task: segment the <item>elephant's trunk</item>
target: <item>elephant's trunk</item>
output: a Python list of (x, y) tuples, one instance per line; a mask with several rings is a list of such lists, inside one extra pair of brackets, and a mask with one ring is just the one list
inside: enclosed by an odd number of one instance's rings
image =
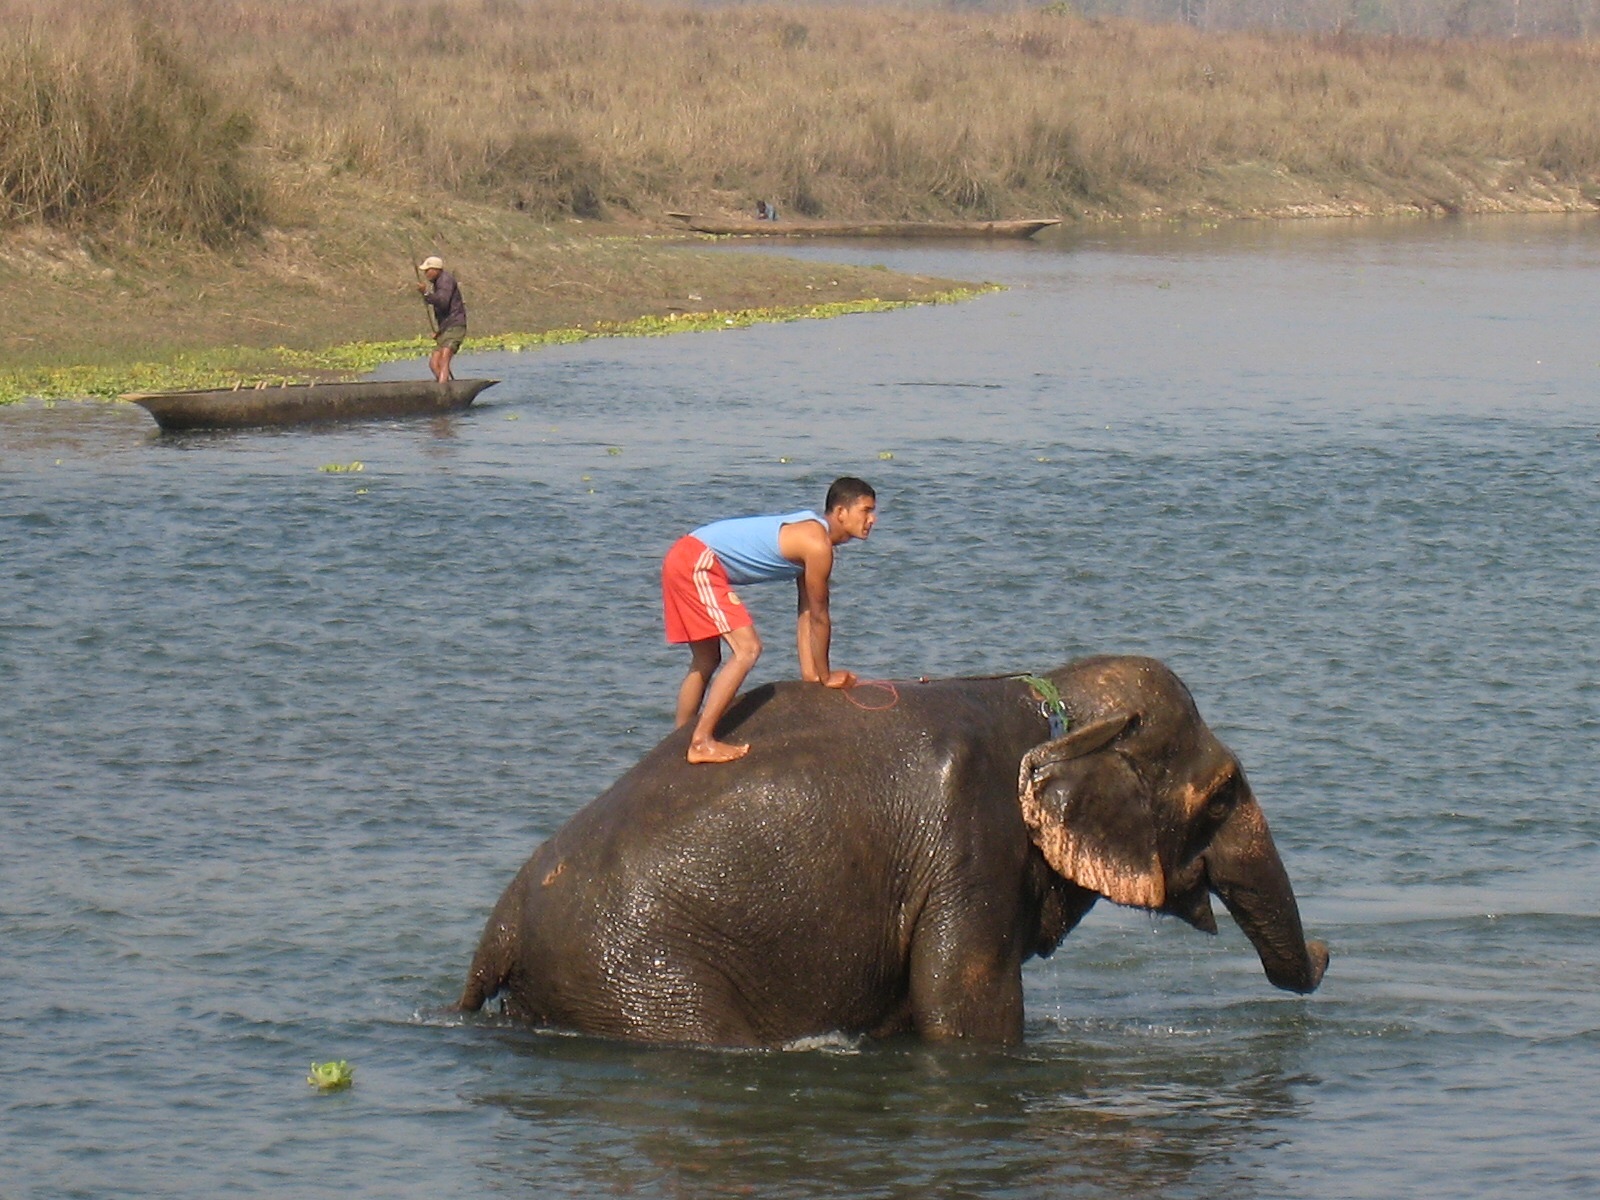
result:
[(1216, 833), (1204, 856), (1208, 881), (1256, 949), (1269, 981), (1279, 988), (1303, 994), (1317, 989), (1329, 961), (1326, 945), (1305, 940), (1295, 896), (1268, 829), (1265, 816), (1252, 798), (1247, 797), (1236, 807)]

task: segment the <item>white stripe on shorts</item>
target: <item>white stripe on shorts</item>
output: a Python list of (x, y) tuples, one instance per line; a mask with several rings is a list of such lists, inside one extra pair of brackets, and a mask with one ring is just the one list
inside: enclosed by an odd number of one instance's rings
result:
[(697, 595), (703, 606), (721, 634), (728, 634), (731, 630), (731, 626), (717, 599), (707, 573), (717, 562), (713, 551), (707, 547), (695, 561), (692, 576)]

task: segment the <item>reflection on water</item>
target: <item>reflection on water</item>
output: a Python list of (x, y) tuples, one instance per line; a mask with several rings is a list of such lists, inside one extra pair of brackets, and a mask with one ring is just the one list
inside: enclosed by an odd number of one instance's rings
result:
[[(971, 303), (701, 336), (602, 342), (463, 362), (505, 381), (467, 412), (436, 420), (172, 438), (131, 405), (0, 408), (0, 942), (0, 1196), (304, 1194), (316, 1179), (355, 1196), (602, 1195), (1360, 1197), (1594, 1194), (1592, 1082), (1600, 1066), (1600, 833), (1598, 460), (1591, 319), (1600, 235), (1588, 219), (1093, 231), (1010, 247), (818, 245), (784, 250), (1012, 285)], [(748, 1055), (619, 1046), (437, 1016), (455, 996), (490, 905), (530, 850), (665, 734), (683, 661), (659, 632), (657, 563), (672, 537), (712, 517), (814, 504), (840, 472), (875, 482), (882, 516), (870, 542), (845, 548), (835, 573), (835, 657), (867, 679), (1033, 671), (1089, 651), (1147, 652), (1169, 660), (1251, 774), (1313, 933), (1334, 949), (1323, 990), (1307, 1000), (1275, 992), (1231, 922), (1217, 936), (1103, 905), (1026, 979), (1028, 1042), (1006, 1053), (892, 1043)], [(793, 674), (792, 597), (749, 589), (768, 647), (752, 683)], [(309, 1091), (307, 1062), (349, 1059), (357, 1085), (337, 1097)]]
[(96, 401), (33, 401), (0, 408), (0, 469), (33, 470), (60, 464), (48, 461), (51, 455), (80, 459), (115, 460), (125, 453), (131, 434), (143, 435), (152, 440), (157, 436), (156, 426), (144, 411), (131, 404)]
[(920, 1194), (1034, 1195), (1117, 1180), (1119, 1189), (1201, 1194), (1232, 1181), (1238, 1160), (1267, 1147), (1277, 1126), (1298, 1113), (1285, 1073), (1304, 1041), (1292, 1023), (1233, 1040), (1227, 1060), (1159, 1035), (1145, 1039), (1141, 1056), (1129, 1061), (1122, 1028), (1068, 1030), (1044, 1049), (1002, 1052), (894, 1043), (833, 1051), (734, 1053), (629, 1048), (574, 1038), (505, 1035), (505, 1048), (515, 1055), (512, 1083), (480, 1098), (517, 1118), (516, 1148), (503, 1147), (495, 1174), (531, 1187), (549, 1178), (552, 1154), (603, 1194), (812, 1195), (886, 1196)]

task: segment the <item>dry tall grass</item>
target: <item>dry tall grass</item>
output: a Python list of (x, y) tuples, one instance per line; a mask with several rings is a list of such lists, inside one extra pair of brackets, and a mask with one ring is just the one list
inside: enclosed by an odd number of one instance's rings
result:
[(70, 13), (8, 13), (0, 46), (0, 225), (39, 222), (68, 226), (121, 227), (131, 232), (156, 229), (214, 244), (255, 226), (262, 214), (261, 195), (242, 156), (254, 126), (245, 111), (230, 107), (185, 51), (178, 50), (152, 26), (119, 9), (101, 8)]
[[(1226, 183), (1241, 169), (1266, 182), (1254, 206), (1363, 192), (1447, 209), (1481, 207), (1483, 197), (1538, 175), (1577, 189), (1600, 177), (1600, 49), (1591, 43), (1462, 42), (1202, 33), (1182, 27), (1090, 22), (1054, 7), (999, 13), (773, 4), (712, 7), (628, 0), (145, 0), (135, 8), (252, 119), (264, 154), (414, 187), (502, 202), (538, 213), (642, 212), (768, 197), (798, 214), (905, 216), (1139, 211), (1155, 205), (1249, 207)], [(106, 20), (100, 0), (49, 0), (54, 20)], [(26, 95), (10, 69), (0, 74), (0, 107), (9, 115)], [(0, 10), (42, 10), (43, 0), (0, 0)], [(15, 35), (6, 35), (0, 65), (17, 63)]]

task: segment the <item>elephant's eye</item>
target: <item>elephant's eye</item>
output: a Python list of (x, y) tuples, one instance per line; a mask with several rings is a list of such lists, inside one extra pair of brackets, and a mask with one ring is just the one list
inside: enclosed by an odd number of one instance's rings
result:
[(1205, 817), (1214, 822), (1221, 822), (1229, 815), (1237, 799), (1237, 778), (1230, 778), (1218, 787), (1208, 800), (1205, 809)]

